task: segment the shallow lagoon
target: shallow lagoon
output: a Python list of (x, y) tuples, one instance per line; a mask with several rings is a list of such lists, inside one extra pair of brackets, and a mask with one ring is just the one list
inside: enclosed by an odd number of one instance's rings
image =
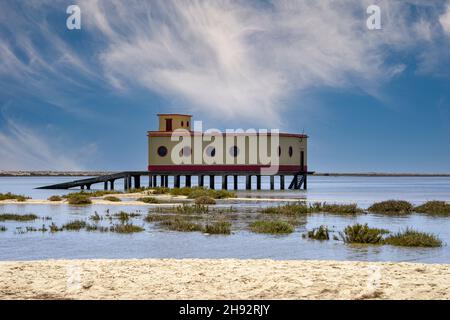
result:
[[(416, 214), (405, 217), (389, 217), (373, 214), (345, 217), (323, 214), (313, 214), (306, 218), (305, 224), (300, 224), (292, 234), (285, 236), (275, 236), (250, 233), (246, 228), (247, 221), (233, 221), (233, 235), (225, 236), (177, 232), (162, 230), (137, 218), (133, 223), (145, 226), (146, 231), (134, 234), (98, 233), (84, 231), (76, 232), (65, 231), (53, 234), (35, 232), (18, 234), (14, 228), (18, 226), (39, 226), (52, 222), (38, 220), (32, 223), (2, 222), (9, 230), (0, 234), (0, 260), (12, 260), (100, 258), (246, 258), (301, 259), (363, 260), (374, 261), (410, 261), (432, 263), (450, 263), (450, 248), (446, 246), (432, 249), (400, 248), (388, 246), (348, 246), (339, 241), (315, 241), (301, 238), (302, 233), (324, 224), (333, 230), (340, 231), (347, 225), (357, 223), (368, 223), (371, 227), (387, 228), (394, 232), (410, 226), (422, 231), (436, 233), (446, 244), (450, 243), (450, 218), (433, 217)], [(416, 204), (433, 199), (450, 201), (450, 178), (396, 177), (310, 177), (308, 191), (239, 191), (239, 196), (247, 196), (265, 198), (294, 198), (332, 202), (355, 202), (364, 208), (376, 201), (390, 199), (401, 199), (410, 201)], [(149, 207), (137, 206), (93, 205), (85, 207), (73, 207), (66, 205), (19, 205), (0, 205), (0, 213), (34, 213), (41, 217), (50, 216), (57, 226), (74, 219), (86, 219), (95, 212), (103, 215), (108, 209), (113, 213), (122, 210), (132, 212), (140, 210), (144, 216), (147, 212)], [(0, 177), (0, 192), (12, 192), (31, 196), (36, 199), (45, 199), (51, 195), (68, 193), (66, 191), (44, 190), (36, 190), (35, 187), (75, 179), (70, 177)], [(261, 202), (232, 204), (241, 212), (259, 206), (276, 205), (273, 203)], [(268, 180), (263, 180), (263, 188), (268, 188)], [(239, 187), (244, 188), (242, 180)]]

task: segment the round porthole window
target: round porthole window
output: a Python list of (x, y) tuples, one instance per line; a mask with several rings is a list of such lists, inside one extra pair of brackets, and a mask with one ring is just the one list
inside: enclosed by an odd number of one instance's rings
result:
[(191, 154), (191, 148), (188, 146), (186, 146), (182, 148), (180, 152), (180, 156), (184, 156), (189, 157)]
[(289, 152), (288, 150), (289, 154), (289, 157), (292, 157), (293, 153), (293, 149), (291, 145), (289, 148)]
[(160, 157), (165, 157), (167, 155), (168, 151), (166, 147), (164, 146), (160, 146), (159, 148), (158, 146), (157, 152)]
[(234, 156), (232, 157), (237, 157), (239, 153), (239, 148), (236, 146), (232, 146), (234, 147), (231, 147), (229, 151), (230, 153), (230, 155)]
[(216, 153), (216, 151), (214, 147), (210, 146), (208, 148), (207, 146), (206, 152), (207, 156), (212, 157), (214, 157)]

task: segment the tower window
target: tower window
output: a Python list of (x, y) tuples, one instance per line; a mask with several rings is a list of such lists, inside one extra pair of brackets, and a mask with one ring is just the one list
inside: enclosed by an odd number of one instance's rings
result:
[(288, 150), (289, 154), (289, 157), (292, 157), (293, 153), (293, 149), (291, 145), (289, 148), (289, 152)]
[(157, 152), (160, 157), (165, 157), (167, 155), (168, 151), (166, 147), (164, 146), (160, 146), (159, 148), (158, 146)]

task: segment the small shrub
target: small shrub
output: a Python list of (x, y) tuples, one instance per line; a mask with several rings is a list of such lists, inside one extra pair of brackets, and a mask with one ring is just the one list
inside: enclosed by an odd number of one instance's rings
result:
[(363, 225), (359, 224), (356, 224), (352, 226), (347, 226), (341, 234), (341, 237), (345, 243), (373, 244), (382, 244), (382, 236), (384, 232), (380, 230), (382, 229), (369, 228), (367, 224)]
[(103, 198), (104, 200), (112, 202), (119, 202), (123, 201), (121, 199), (114, 196), (107, 196)]
[(389, 201), (384, 201), (376, 203), (375, 203), (368, 208), (368, 211), (377, 213), (394, 214), (407, 214), (411, 213), (413, 209), (413, 205), (410, 203), (406, 201), (396, 200), (387, 200)]
[(260, 221), (256, 221), (250, 224), (250, 229), (254, 232), (258, 233), (281, 234), (285, 234), (292, 233), (294, 230), (294, 226), (284, 221), (270, 221), (262, 220)]
[(420, 213), (424, 213), (434, 215), (450, 215), (450, 204), (443, 201), (429, 201), (421, 205), (414, 208), (414, 211)]
[(62, 197), (57, 195), (54, 195), (50, 197), (49, 196), (48, 200), (53, 202), (62, 201), (63, 199)]
[(156, 198), (154, 197), (142, 197), (136, 200), (138, 201), (150, 204), (157, 204), (161, 202)]
[(165, 220), (160, 222), (160, 226), (162, 226), (172, 231), (188, 232), (192, 232), (203, 231), (203, 229), (202, 225), (177, 217), (173, 217), (175, 218)]
[(211, 197), (207, 196), (201, 196), (195, 199), (195, 204), (202, 205), (212, 205), (216, 204), (216, 200)]
[(9, 214), (5, 213), (7, 214), (0, 214), (0, 221), (33, 221), (39, 218), (38, 217), (34, 214), (27, 214), (23, 215), (17, 214)]
[(310, 206), (310, 212), (319, 212), (337, 214), (358, 214), (363, 212), (363, 210), (356, 205), (358, 204), (328, 204), (325, 202), (323, 203), (314, 203), (314, 204)]
[(437, 236), (433, 234), (416, 231), (412, 229), (407, 228), (407, 229), (403, 231), (390, 236), (385, 239), (383, 243), (396, 246), (417, 247), (442, 247), (442, 242)]
[(63, 225), (62, 228), (62, 229), (70, 231), (78, 231), (86, 227), (86, 222), (81, 220), (76, 220), (72, 221)]
[(132, 233), (141, 232), (145, 230), (143, 227), (134, 225), (130, 223), (125, 223), (127, 224), (116, 224), (110, 227), (110, 231), (113, 232), (125, 234), (123, 233)]
[(5, 226), (1, 225), (0, 226), (0, 232), (4, 232), (8, 230), (7, 229)]
[(176, 212), (179, 214), (205, 214), (209, 212), (209, 207), (205, 205), (201, 204), (197, 204), (191, 205), (184, 204), (176, 207)]
[(308, 238), (316, 240), (330, 240), (328, 228), (325, 226), (322, 225), (318, 228), (316, 228), (311, 231), (308, 232)]
[(209, 223), (205, 225), (204, 232), (210, 234), (231, 234), (231, 223), (227, 221), (217, 221), (219, 222)]
[(31, 199), (31, 197), (27, 197), (23, 195), (19, 195), (13, 194), (11, 192), (5, 193), (7, 194), (0, 193), (0, 201), (7, 200), (15, 200), (19, 202), (23, 202), (27, 200), (27, 199)]
[(89, 218), (91, 220), (95, 222), (97, 222), (103, 219), (96, 211), (93, 216), (92, 214)]
[(80, 195), (75, 195), (68, 197), (68, 203), (71, 205), (87, 205), (92, 204), (92, 202), (90, 198), (88, 196), (79, 194)]
[(153, 188), (152, 189), (152, 193), (157, 195), (162, 194), (168, 194), (170, 190), (169, 188), (165, 187), (155, 187)]

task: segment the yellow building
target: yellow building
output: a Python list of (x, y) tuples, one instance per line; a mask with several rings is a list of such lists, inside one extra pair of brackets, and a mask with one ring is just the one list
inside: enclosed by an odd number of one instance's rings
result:
[(157, 183), (156, 176), (161, 176), (161, 185), (168, 185), (168, 176), (174, 176), (174, 187), (180, 187), (180, 176), (186, 176), (186, 185), (191, 186), (191, 175), (199, 176), (199, 185), (204, 186), (204, 176), (210, 176), (210, 187), (214, 187), (214, 176), (222, 176), (222, 187), (227, 189), (227, 177), (234, 176), (234, 187), (237, 188), (237, 176), (247, 176), (247, 188), (251, 183), (251, 177), (256, 176), (258, 189), (260, 186), (261, 176), (271, 176), (271, 187), (273, 187), (274, 176), (280, 176), (281, 188), (284, 188), (284, 176), (293, 174), (294, 178), (289, 188), (296, 189), (302, 186), (306, 189), (307, 163), (307, 135), (303, 134), (280, 133), (251, 130), (240, 130), (221, 132), (214, 130), (205, 132), (192, 130), (192, 116), (184, 114), (159, 114), (159, 131), (148, 131), (148, 170), (155, 184)]

